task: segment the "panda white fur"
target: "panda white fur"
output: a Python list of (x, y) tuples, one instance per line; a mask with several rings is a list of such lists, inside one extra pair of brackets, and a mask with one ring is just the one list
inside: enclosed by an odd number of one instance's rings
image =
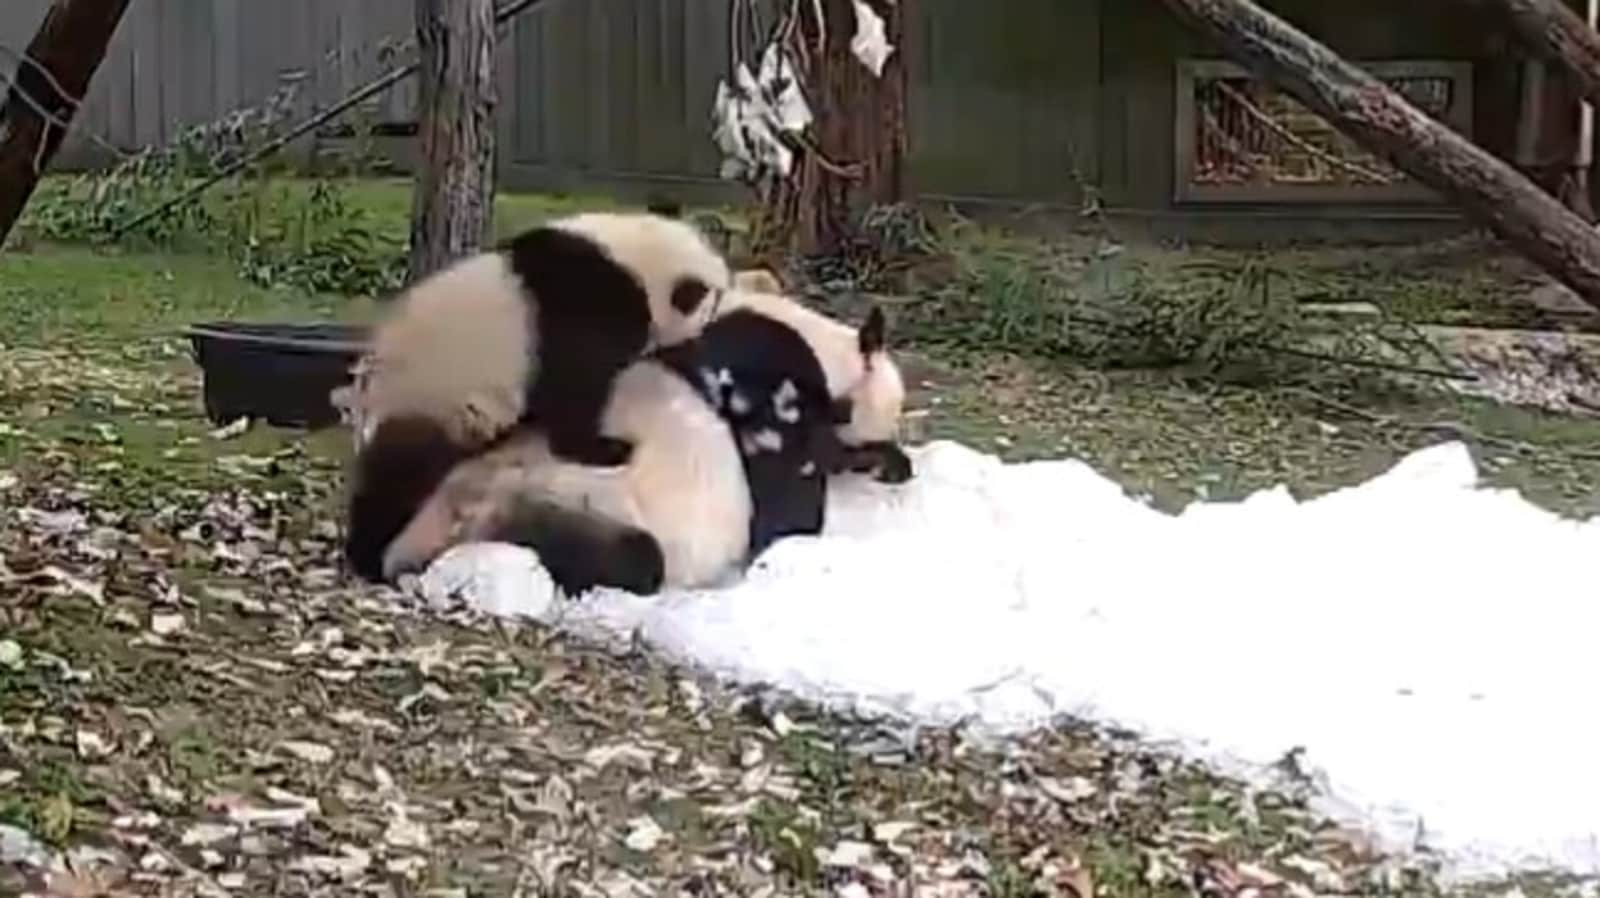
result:
[[(741, 297), (737, 290), (728, 297), (744, 311), (716, 318), (700, 336), (630, 367), (618, 380), (604, 419), (604, 431), (633, 441), (635, 457), (621, 470), (579, 466), (556, 459), (536, 430), (523, 431), (496, 449), (458, 464), (386, 551), (383, 574), (389, 578), (421, 569), (452, 544), (486, 541), (512, 542), (536, 549), (556, 583), (571, 595), (600, 584), (648, 594), (662, 587), (706, 586), (736, 570), (782, 536), (821, 531), (828, 475), (841, 467), (839, 450), (879, 451), (837, 442), (860, 433), (891, 446), (903, 400), (903, 383), (885, 345), (881, 311), (859, 331), (801, 307), (799, 317), (782, 299)], [(850, 404), (854, 413), (841, 422), (834, 412), (838, 399)], [(831, 369), (840, 394), (829, 393)]]
[(365, 419), (371, 423), (353, 467), (347, 513), (346, 556), (355, 572), (371, 581), (381, 577), (381, 553), (450, 469), (521, 424), (536, 423), (556, 457), (583, 464), (614, 467), (628, 462), (629, 443), (601, 433), (600, 418), (619, 372), (653, 348), (674, 345), (699, 333), (732, 280), (727, 263), (692, 225), (649, 213), (589, 212), (556, 219), (523, 233), (494, 250), (465, 258), (411, 285), (397, 297), (392, 310), (374, 331), (364, 373)]

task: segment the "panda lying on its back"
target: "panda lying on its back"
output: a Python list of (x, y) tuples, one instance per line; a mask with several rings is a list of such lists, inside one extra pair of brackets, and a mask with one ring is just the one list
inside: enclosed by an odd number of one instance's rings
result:
[(601, 434), (600, 419), (618, 373), (653, 347), (674, 345), (699, 333), (731, 279), (727, 263), (691, 225), (653, 214), (594, 212), (558, 219), (514, 237), (502, 247), (463, 259), (411, 285), (396, 298), (394, 309), (375, 330), (362, 389), (365, 417), (373, 423), (353, 466), (347, 521), (346, 556), (356, 572), (369, 580), (381, 578), (382, 552), (448, 471), (522, 423), (536, 423), (556, 456), (580, 464), (615, 467), (627, 462), (631, 448), (627, 441)]
[[(853, 453), (885, 458), (884, 449), (848, 443), (851, 433), (879, 434), (903, 458), (891, 441), (903, 399), (901, 381), (883, 343), (882, 313), (875, 313), (859, 334), (852, 328), (809, 330), (812, 339), (828, 338), (813, 348), (795, 330), (762, 318), (751, 299), (741, 312), (714, 320), (700, 337), (633, 365), (622, 374), (605, 412), (604, 431), (632, 441), (637, 448), (628, 465), (618, 471), (579, 466), (556, 460), (537, 431), (525, 431), (489, 452), (457, 465), (385, 552), (385, 577), (421, 570), (450, 545), (487, 540), (533, 547), (563, 591), (575, 595), (595, 585), (615, 586), (643, 594), (663, 587), (711, 586), (785, 535), (821, 531), (828, 474), (859, 460)], [(823, 358), (848, 351), (860, 357), (852, 367), (842, 356), (828, 359), (840, 381), (839, 393), (832, 393)], [(853, 412), (840, 418), (841, 403)]]

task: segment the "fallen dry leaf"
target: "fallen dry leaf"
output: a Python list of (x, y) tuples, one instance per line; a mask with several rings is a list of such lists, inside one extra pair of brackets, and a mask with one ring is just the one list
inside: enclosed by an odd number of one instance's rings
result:
[(319, 743), (306, 741), (287, 740), (277, 743), (276, 747), (280, 750), (308, 763), (319, 765), (324, 765), (332, 762), (336, 756), (333, 748)]
[(170, 613), (168, 614), (156, 614), (151, 616), (150, 628), (152, 632), (159, 636), (169, 636), (185, 630), (187, 623), (182, 614)]

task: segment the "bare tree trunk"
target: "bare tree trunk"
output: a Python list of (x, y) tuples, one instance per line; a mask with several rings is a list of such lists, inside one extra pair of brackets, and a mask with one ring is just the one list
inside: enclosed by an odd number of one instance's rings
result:
[(496, 89), (494, 10), (492, 0), (416, 0), (416, 25), (420, 54), (419, 170), (413, 198), (409, 274), (413, 281), (456, 259), (480, 249), (491, 237), (493, 216)]
[(812, 57), (807, 75), (807, 93), (815, 108), (816, 152), (799, 153), (794, 174), (765, 199), (757, 241), (763, 251), (812, 255), (835, 252), (846, 242), (855, 215), (867, 204), (899, 202), (903, 196), (906, 147), (907, 72), (904, 58), (905, 24), (915, 0), (865, 0), (884, 21), (887, 41), (895, 48), (878, 78), (849, 50), (857, 21), (851, 0), (823, 0), (825, 34), (819, 34), (813, 16), (802, 13), (799, 39), (814, 49), (820, 41), (824, 51)]
[(62, 142), (71, 121), (105, 55), (109, 43), (127, 7), (129, 0), (54, 0), (26, 50), (26, 58), (18, 63), (15, 80), (0, 111), (0, 246), (5, 241)]
[(1387, 158), (1401, 170), (1445, 195), (1475, 220), (1487, 226), (1514, 249), (1570, 287), (1586, 301), (1600, 309), (1600, 234), (1513, 168), (1411, 105), (1386, 85), (1249, 0), (1166, 0), (1169, 7), (1213, 37), (1234, 59), (1281, 88), (1369, 150)]

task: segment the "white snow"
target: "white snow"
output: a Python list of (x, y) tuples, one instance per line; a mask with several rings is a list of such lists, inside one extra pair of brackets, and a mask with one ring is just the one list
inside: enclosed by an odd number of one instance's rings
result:
[(476, 579), (463, 596), (498, 614), (526, 614), (597, 637), (638, 635), (669, 655), (740, 681), (774, 683), (812, 700), (943, 723), (967, 716), (1010, 733), (1064, 713), (1134, 729), (1237, 772), (1258, 771), (1297, 746), (1330, 788), (1323, 809), (1367, 827), (1396, 849), (1420, 842), (1445, 854), (1460, 877), (1551, 864), (1581, 874), (1600, 874), (1600, 655), (1600, 519), (1579, 523), (1542, 511), (1510, 491), (1481, 489), (1466, 447), (1453, 442), (1418, 452), (1365, 484), (1299, 504), (1281, 487), (1235, 503), (1197, 503), (1177, 518), (1151, 510), (1082, 463), (1070, 460), (1007, 464), (954, 443), (936, 442), (913, 452), (918, 476), (899, 488), (851, 478), (833, 490), (825, 535), (779, 542), (732, 588), (649, 598), (600, 590), (577, 602), (556, 599), (532, 552), (504, 545), (464, 545), (438, 560), (423, 580), (434, 594)]

